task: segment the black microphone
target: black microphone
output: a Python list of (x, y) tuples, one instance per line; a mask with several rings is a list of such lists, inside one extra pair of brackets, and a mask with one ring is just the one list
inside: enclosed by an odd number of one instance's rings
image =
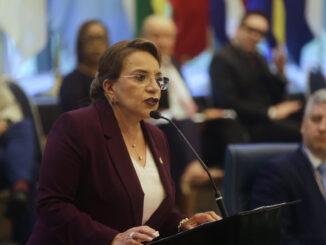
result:
[(206, 165), (193, 147), (181, 131), (175, 124), (174, 122), (167, 118), (161, 115), (162, 114), (158, 111), (152, 111), (151, 110), (150, 115), (153, 119), (163, 119), (167, 121), (174, 126), (174, 127), (181, 136), (199, 161), (201, 165), (204, 169), (208, 175), (213, 188), (216, 202), (223, 218), (227, 218), (228, 214), (224, 203), (223, 198), (220, 192), (217, 188), (208, 169), (207, 165)]

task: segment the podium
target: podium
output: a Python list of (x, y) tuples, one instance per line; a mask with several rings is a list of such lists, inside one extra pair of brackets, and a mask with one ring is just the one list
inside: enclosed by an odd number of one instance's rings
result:
[(242, 212), (227, 218), (217, 221), (200, 225), (193, 229), (176, 234), (159, 240), (155, 240), (147, 244), (152, 245), (232, 245), (275, 245), (280, 244), (280, 225), (281, 221), (282, 207), (294, 204), (293, 203), (284, 203), (268, 206), (261, 207), (253, 210)]

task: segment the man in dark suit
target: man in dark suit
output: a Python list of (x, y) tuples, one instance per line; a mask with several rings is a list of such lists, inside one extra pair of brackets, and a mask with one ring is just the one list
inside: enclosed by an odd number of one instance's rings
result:
[(282, 232), (282, 244), (311, 245), (322, 244), (326, 244), (326, 235), (324, 231), (326, 230), (326, 204), (325, 200), (326, 194), (325, 189), (326, 177), (324, 181), (322, 168), (326, 165), (326, 89), (322, 89), (313, 94), (310, 98), (306, 106), (301, 128), (303, 143), (296, 151), (286, 154), (265, 164), (259, 171), (253, 189), (253, 207), (297, 200), (301, 200), (301, 203), (283, 209)]
[(230, 108), (236, 110), (239, 119), (241, 123), (247, 130), (251, 141), (259, 142), (270, 141), (300, 141), (300, 120), (290, 120), (289, 118), (299, 110), (301, 106), (300, 101), (284, 101), (286, 92), (286, 81), (284, 72), (285, 56), (280, 48), (274, 58), (276, 74), (271, 73), (264, 57), (257, 52), (256, 47), (269, 30), (269, 24), (268, 20), (264, 14), (260, 12), (255, 11), (253, 12), (248, 12), (243, 18), (237, 30), (235, 38), (214, 55), (210, 67), (210, 73), (213, 99), (215, 107)]

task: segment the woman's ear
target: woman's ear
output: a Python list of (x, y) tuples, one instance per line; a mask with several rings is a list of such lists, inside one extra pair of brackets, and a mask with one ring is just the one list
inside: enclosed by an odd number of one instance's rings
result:
[(114, 83), (110, 80), (109, 79), (105, 79), (102, 84), (102, 85), (104, 92), (105, 97), (107, 98), (109, 102), (112, 106), (116, 104), (117, 104), (117, 102), (115, 94), (113, 88)]
[(102, 84), (103, 89), (105, 94), (107, 95), (111, 95), (111, 96), (113, 95), (113, 91), (112, 86), (113, 86), (113, 82), (108, 79), (105, 79)]

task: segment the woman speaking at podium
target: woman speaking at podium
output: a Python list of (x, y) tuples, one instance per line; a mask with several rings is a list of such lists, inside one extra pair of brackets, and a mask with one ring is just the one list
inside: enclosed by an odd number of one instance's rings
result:
[(169, 81), (160, 73), (160, 55), (155, 45), (148, 41), (140, 39), (129, 41), (122, 41), (110, 47), (101, 58), (97, 75), (92, 83), (90, 94), (93, 103), (88, 107), (65, 113), (58, 119), (49, 134), (41, 168), (37, 203), (38, 220), (27, 244), (32, 245), (86, 244), (101, 245), (141, 244), (150, 241), (158, 236), (163, 237), (176, 233), (180, 230), (190, 229), (200, 224), (221, 219), (213, 212), (199, 213), (186, 220), (184, 215), (174, 211), (174, 186), (170, 176), (169, 155), (169, 148), (166, 138), (158, 128), (144, 121), (149, 118), (150, 112), (158, 108), (161, 91), (167, 87)]

